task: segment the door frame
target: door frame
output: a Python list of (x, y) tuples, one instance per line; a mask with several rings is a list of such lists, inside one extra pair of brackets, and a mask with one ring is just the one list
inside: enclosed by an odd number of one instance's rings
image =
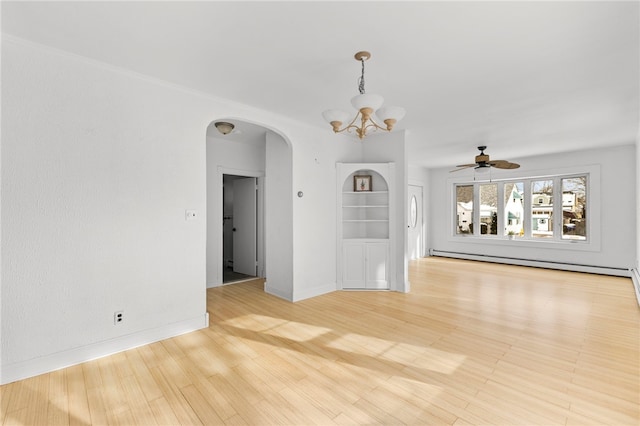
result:
[[(207, 225), (220, 227), (220, 235), (223, 236), (223, 211), (224, 209), (222, 197), (223, 191), (223, 175), (233, 175), (257, 179), (258, 192), (257, 199), (257, 233), (256, 237), (257, 243), (257, 257), (258, 261), (257, 276), (263, 278), (265, 277), (265, 244), (264, 231), (265, 227), (264, 212), (264, 179), (265, 173), (262, 171), (246, 170), (217, 166), (217, 185), (221, 188), (220, 201), (217, 205), (218, 206), (213, 213), (213, 223)], [(219, 286), (223, 284), (223, 275), (224, 267), (223, 254), (224, 250), (222, 237), (218, 242), (218, 253), (220, 254), (216, 260), (216, 282)]]
[[(408, 206), (409, 200), (410, 186), (420, 188), (421, 198), (418, 202), (418, 207), (421, 212), (421, 220), (419, 224), (420, 228), (420, 232), (421, 246), (419, 249), (418, 258), (424, 257), (426, 254), (426, 240), (425, 225), (426, 221), (425, 208), (425, 194), (424, 185), (421, 183), (409, 182), (407, 186), (407, 198), (405, 202)], [(410, 260), (409, 255), (409, 231), (407, 228), (407, 236), (406, 247), (407, 259)], [(407, 217), (407, 224), (409, 227), (409, 222)], [(407, 213), (409, 213), (409, 208), (407, 208)]]

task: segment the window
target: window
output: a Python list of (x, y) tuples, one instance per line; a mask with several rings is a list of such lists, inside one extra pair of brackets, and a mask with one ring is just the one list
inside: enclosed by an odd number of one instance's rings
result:
[(587, 205), (586, 192), (587, 179), (586, 176), (577, 176), (579, 177), (562, 178), (562, 239), (575, 240), (586, 240), (586, 224), (587, 219), (586, 210)]
[(504, 229), (506, 235), (524, 235), (524, 228), (523, 224), (524, 216), (524, 200), (523, 196), (524, 192), (524, 182), (506, 182), (503, 184), (504, 190), (504, 214), (506, 221), (506, 225)]
[[(587, 201), (589, 174), (571, 175), (488, 182), (455, 183), (456, 236), (466, 234), (486, 238), (492, 238), (508, 236), (517, 236), (526, 240), (579, 242), (588, 240), (588, 205)], [(476, 230), (473, 224), (479, 224)]]
[(456, 187), (456, 203), (457, 221), (456, 234), (473, 234), (473, 224), (474, 212), (473, 207), (474, 189), (473, 185), (461, 185)]
[(553, 238), (553, 192), (554, 184), (553, 180), (537, 180), (532, 182), (531, 186), (531, 190), (533, 197), (537, 202), (531, 207), (531, 218), (532, 222), (531, 231), (532, 238)]
[(482, 184), (480, 187), (480, 233), (482, 234), (497, 235), (498, 226), (497, 209), (497, 184)]

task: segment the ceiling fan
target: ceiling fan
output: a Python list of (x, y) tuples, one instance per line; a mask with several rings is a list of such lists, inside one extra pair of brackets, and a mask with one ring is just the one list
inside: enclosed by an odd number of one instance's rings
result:
[(485, 146), (479, 146), (480, 154), (475, 157), (475, 163), (470, 164), (456, 165), (457, 169), (452, 170), (449, 172), (454, 172), (465, 169), (473, 167), (479, 172), (483, 172), (488, 171), (492, 167), (503, 169), (515, 169), (520, 167), (519, 164), (510, 162), (505, 160), (490, 160), (489, 155), (485, 154), (484, 151), (487, 147)]

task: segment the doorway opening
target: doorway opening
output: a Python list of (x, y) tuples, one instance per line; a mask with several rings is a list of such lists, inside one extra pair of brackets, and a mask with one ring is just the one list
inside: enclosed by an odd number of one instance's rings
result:
[(223, 267), (223, 285), (256, 278), (258, 274), (258, 231), (259, 227), (258, 214), (258, 182), (256, 177), (227, 174), (223, 174), (223, 257), (222, 261)]
[[(228, 117), (223, 117), (219, 119), (234, 124), (232, 133), (223, 134), (214, 126), (218, 120), (210, 122), (206, 131), (207, 203), (206, 259), (207, 265), (207, 288), (217, 287), (233, 281), (238, 276), (229, 274), (229, 270), (264, 279), (264, 291), (289, 300), (293, 300), (293, 240), (292, 153), (290, 141), (279, 133), (263, 125)], [(239, 232), (237, 214), (223, 209), (228, 194), (224, 195), (224, 179), (241, 182), (246, 178), (252, 178), (257, 186), (257, 225), (253, 234), (258, 244), (249, 243), (247, 247), (256, 248), (257, 254), (243, 257), (254, 261), (249, 272), (238, 271), (238, 255), (233, 253), (233, 243), (228, 243), (225, 254), (224, 227), (229, 226), (226, 240), (233, 241), (233, 226)], [(237, 204), (237, 197), (234, 189), (233, 204)], [(222, 277), (226, 271), (228, 277)], [(231, 178), (224, 175), (237, 176)]]
[(418, 259), (424, 256), (423, 204), (423, 187), (421, 186), (409, 184), (408, 187), (408, 207), (407, 211), (409, 214), (408, 220), (407, 247), (409, 260)]

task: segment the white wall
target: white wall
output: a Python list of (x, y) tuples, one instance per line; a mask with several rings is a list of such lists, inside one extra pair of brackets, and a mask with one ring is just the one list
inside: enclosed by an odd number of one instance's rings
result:
[[(268, 132), (266, 138), (265, 214), (266, 276), (265, 288), (267, 292), (289, 300), (294, 300), (295, 281), (293, 275), (295, 261), (293, 245), (292, 208), (293, 197), (292, 190), (292, 173), (291, 168), (282, 167), (282, 164), (291, 164), (292, 158), (292, 151), (280, 137), (272, 132)], [(308, 242), (302, 241), (301, 245)]]
[[(635, 150), (636, 157), (635, 166), (636, 186), (635, 184), (636, 204), (636, 258), (634, 268), (640, 268), (640, 128), (638, 135), (636, 139)], [(640, 298), (639, 301), (640, 304)]]
[[(2, 285), (2, 382), (117, 349), (131, 344), (126, 338), (137, 334), (140, 342), (206, 326), (204, 279), (205, 221), (185, 221), (185, 209), (205, 212), (205, 174), (203, 131), (207, 123), (202, 116), (203, 103), (176, 91), (161, 89), (155, 84), (108, 70), (34, 46), (3, 40), (2, 53)], [(124, 323), (114, 326), (113, 314), (123, 309)]]
[[(294, 289), (293, 300), (297, 301), (336, 290), (336, 240), (337, 236), (336, 217), (336, 163), (343, 161), (361, 161), (362, 143), (351, 137), (333, 133), (330, 125), (325, 124), (320, 114), (317, 122), (322, 126), (317, 134), (308, 134), (293, 148), (293, 168), (295, 176), (292, 189), (294, 217), (293, 230), (294, 246), (303, 245), (310, 248), (306, 250), (294, 250)], [(303, 193), (302, 197), (296, 196), (299, 191)]]
[[(291, 299), (310, 297), (335, 284), (335, 256), (324, 255), (324, 250), (335, 250), (335, 162), (349, 151), (329, 129), (308, 127), (272, 113), (192, 91), (111, 66), (2, 35), (2, 99), (1, 218), (0, 251), (2, 255), (0, 344), (1, 362), (0, 381), (7, 382), (206, 326), (206, 129), (210, 122), (220, 117), (237, 117), (275, 129), (290, 141), (293, 170), (280, 170), (291, 183), (282, 187), (277, 199), (292, 206), (290, 216), (274, 217), (286, 237), (282, 249), (287, 258), (271, 253), (273, 262), (282, 262), (285, 273), (269, 282), (281, 296)], [(115, 310), (125, 311), (125, 321), (116, 327), (112, 322)], [(199, 220), (185, 222), (185, 209), (198, 210)], [(279, 153), (267, 147), (267, 177), (269, 156)], [(300, 188), (306, 192), (301, 200), (294, 195)]]
[[(560, 173), (568, 169), (579, 170), (594, 167), (599, 170), (600, 179), (591, 182), (591, 189), (595, 191), (587, 201), (592, 209), (590, 219), (593, 227), (590, 237), (598, 239), (590, 250), (580, 250), (578, 244), (538, 244), (531, 242), (490, 241), (485, 238), (456, 238), (452, 236), (452, 188), (450, 169), (430, 169), (430, 198), (429, 245), (432, 249), (456, 252), (520, 258), (540, 261), (574, 263), (607, 268), (629, 268), (636, 263), (636, 192), (630, 189), (635, 180), (636, 158), (633, 144), (617, 147), (512, 160), (521, 164), (521, 168), (513, 171), (492, 171), (494, 178)], [(472, 176), (472, 171), (459, 172)]]
[(405, 146), (405, 131), (396, 131), (391, 133), (374, 134), (365, 138), (362, 162), (394, 162), (396, 171), (395, 184), (396, 200), (390, 200), (390, 204), (396, 206), (396, 245), (391, 249), (392, 255), (395, 255), (396, 275), (396, 290), (409, 292), (407, 252), (406, 242), (407, 238), (407, 217), (408, 177), (407, 156)]

